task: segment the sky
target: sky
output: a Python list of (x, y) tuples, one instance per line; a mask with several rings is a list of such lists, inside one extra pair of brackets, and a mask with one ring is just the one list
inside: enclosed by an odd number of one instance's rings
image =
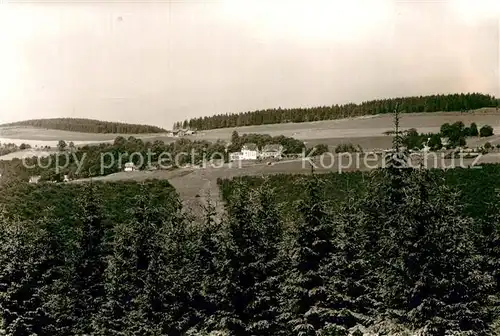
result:
[(463, 92), (480, 92), (500, 96), (500, 45), (499, 41), (500, 1), (489, 0), (407, 1), (383, 0), (282, 0), (112, 1), (18, 1), (0, 0), (0, 123), (34, 118), (79, 117), (155, 125), (170, 128), (173, 122), (199, 116), (274, 108), (320, 106), (403, 96)]

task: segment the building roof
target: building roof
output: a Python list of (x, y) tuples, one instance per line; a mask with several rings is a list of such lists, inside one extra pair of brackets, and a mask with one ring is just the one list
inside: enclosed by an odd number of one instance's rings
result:
[(279, 152), (283, 151), (283, 146), (279, 144), (269, 144), (265, 146), (264, 147), (262, 150), (264, 152)]
[(126, 164), (125, 162), (125, 167), (127, 168), (131, 167), (129, 168), (134, 168), (135, 166), (133, 162), (127, 162)]
[(258, 151), (256, 150), (258, 150), (258, 146), (254, 143), (247, 143), (243, 145), (242, 150)]

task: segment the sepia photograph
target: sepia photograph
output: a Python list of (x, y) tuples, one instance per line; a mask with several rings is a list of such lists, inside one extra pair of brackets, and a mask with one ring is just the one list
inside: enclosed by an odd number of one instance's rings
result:
[(500, 0), (0, 0), (0, 336), (500, 336)]

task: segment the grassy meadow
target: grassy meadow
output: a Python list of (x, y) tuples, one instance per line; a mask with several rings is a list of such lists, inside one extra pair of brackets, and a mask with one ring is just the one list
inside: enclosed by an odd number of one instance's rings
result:
[[(229, 141), (234, 130), (241, 134), (250, 133), (268, 134), (273, 136), (282, 135), (305, 141), (310, 144), (324, 143), (333, 146), (347, 142), (359, 143), (362, 147), (368, 149), (389, 147), (391, 138), (384, 136), (384, 132), (393, 128), (393, 117), (389, 114), (376, 115), (334, 120), (310, 122), (277, 124), (219, 129), (202, 131), (195, 135), (186, 137), (195, 140), (204, 140), (215, 141), (219, 139)], [(462, 120), (466, 125), (475, 122), (480, 126), (486, 124), (493, 126), (495, 133), (500, 133), (500, 113), (493, 108), (485, 108), (468, 112), (405, 113), (401, 117), (401, 125), (402, 129), (415, 128), (421, 133), (436, 132), (443, 123), (451, 123)], [(86, 133), (41, 129), (30, 127), (5, 127), (0, 129), (0, 141), (24, 142), (40, 145), (56, 146), (58, 140), (72, 141), (79, 145), (102, 142), (112, 142), (119, 134), (110, 134)], [(169, 142), (176, 140), (164, 134), (138, 134), (133, 136), (148, 141), (159, 140)], [(121, 135), (127, 137), (132, 135)]]

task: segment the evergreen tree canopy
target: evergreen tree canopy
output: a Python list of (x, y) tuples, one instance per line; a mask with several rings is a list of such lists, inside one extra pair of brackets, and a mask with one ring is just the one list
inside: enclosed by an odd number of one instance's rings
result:
[(343, 105), (337, 105), (307, 108), (295, 108), (287, 109), (279, 108), (230, 114), (226, 113), (208, 117), (199, 117), (175, 124), (175, 127), (181, 127), (202, 130), (257, 125), (297, 122), (304, 122), (336, 119), (379, 114), (392, 113), (397, 105), (399, 110), (406, 113), (419, 112), (458, 111), (464, 111), (486, 107), (496, 107), (498, 103), (496, 98), (492, 96), (478, 93), (435, 95), (425, 96), (405, 97), (367, 101), (360, 104), (351, 103)]
[(0, 125), (0, 127), (5, 127), (28, 126), (39, 128), (76, 132), (91, 133), (105, 133), (128, 134), (159, 133), (166, 132), (164, 129), (155, 126), (131, 124), (115, 122), (102, 121), (98, 120), (77, 118), (53, 118), (51, 119), (36, 119), (16, 122)]

